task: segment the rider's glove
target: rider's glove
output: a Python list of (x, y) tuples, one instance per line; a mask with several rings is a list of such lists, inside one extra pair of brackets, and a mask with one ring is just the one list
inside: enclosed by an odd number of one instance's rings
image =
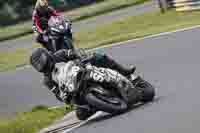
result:
[(48, 31), (46, 30), (45, 29), (42, 33), (43, 35), (47, 35)]
[(86, 58), (87, 57), (87, 53), (82, 49), (78, 49), (74, 50), (74, 51), (78, 58)]
[(37, 32), (36, 26), (34, 25), (33, 24), (32, 29), (34, 33)]
[(68, 58), (73, 59), (78, 58), (74, 50), (70, 49), (69, 50), (65, 50), (65, 54), (66, 54)]

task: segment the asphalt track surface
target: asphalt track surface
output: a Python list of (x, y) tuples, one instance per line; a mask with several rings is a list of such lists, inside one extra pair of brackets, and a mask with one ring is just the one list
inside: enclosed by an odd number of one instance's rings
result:
[(149, 81), (157, 88), (157, 99), (153, 102), (134, 109), (124, 114), (107, 119), (103, 117), (100, 121), (92, 122), (74, 131), (74, 133), (122, 133), (192, 133), (196, 133), (200, 131), (199, 122), (200, 124), (200, 118), (199, 114), (200, 110), (199, 94), (200, 94), (199, 80), (200, 70), (199, 72), (200, 64), (200, 46), (199, 44), (200, 40), (199, 36), (200, 32), (200, 28), (196, 28), (196, 29), (155, 37), (134, 42), (130, 42), (125, 45), (113, 46), (115, 47), (105, 49), (106, 53), (112, 54), (117, 59), (126, 64), (130, 62), (134, 62), (138, 68), (137, 70)]
[[(88, 19), (73, 23), (72, 26), (73, 32), (77, 32), (83, 30), (92, 29), (98, 26), (99, 25), (112, 23), (114, 21), (126, 18), (126, 17), (138, 15), (143, 13), (157, 9), (158, 9), (158, 5), (156, 0), (151, 0), (153, 1), (147, 2), (145, 3), (140, 5), (134, 6), (119, 10), (104, 14), (99, 16), (93, 17)], [(3, 42), (0, 42), (0, 51), (5, 51), (12, 50), (18, 48), (31, 48), (34, 41), (34, 37), (33, 35), (29, 35), (27, 36), (12, 40)]]

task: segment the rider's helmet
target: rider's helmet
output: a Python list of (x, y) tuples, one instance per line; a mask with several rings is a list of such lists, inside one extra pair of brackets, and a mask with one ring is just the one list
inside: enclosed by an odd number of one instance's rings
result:
[(53, 55), (44, 48), (38, 48), (33, 51), (31, 56), (30, 57), (30, 63), (38, 72), (47, 73), (48, 73), (52, 71), (55, 64), (54, 60), (53, 59)]

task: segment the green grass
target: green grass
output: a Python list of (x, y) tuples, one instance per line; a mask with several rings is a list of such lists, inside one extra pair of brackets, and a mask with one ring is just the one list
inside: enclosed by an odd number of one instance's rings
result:
[(174, 11), (170, 11), (164, 14), (154, 11), (156, 12), (152, 12), (137, 16), (130, 17), (124, 20), (118, 21), (108, 25), (104, 25), (100, 26), (94, 30), (91, 30), (79, 32), (75, 34), (76, 43), (78, 47), (91, 48), (104, 45), (111, 43), (127, 40), (154, 34), (178, 29), (191, 26), (200, 24), (200, 17), (199, 19), (200, 12), (196, 12), (180, 13)]
[[(76, 21), (95, 16), (108, 12), (115, 10), (138, 4), (143, 3), (149, 0), (105, 0), (105, 1), (94, 4), (80, 8), (67, 12), (64, 13), (65, 16), (69, 18), (73, 21)], [(27, 21), (29, 22), (20, 23), (16, 25), (2, 28), (0, 28), (0, 41), (7, 40), (18, 37), (28, 34), (32, 33), (32, 23), (31, 21)]]
[(117, 10), (128, 7), (134, 5), (140, 4), (151, 0), (106, 0), (102, 2), (99, 2), (99, 3), (84, 7), (76, 9), (66, 13), (65, 15), (72, 19), (73, 20), (80, 20), (93, 16), (95, 16), (112, 11)]
[(17, 50), (13, 52), (9, 52), (5, 51), (6, 52), (0, 52), (0, 71), (4, 71), (12, 69), (16, 69), (14, 68), (22, 66), (29, 63), (27, 62), (29, 61), (28, 58), (30, 54), (28, 51), (29, 50), (23, 49), (17, 49)]
[[(168, 13), (162, 14), (158, 12), (152, 12), (137, 16), (118, 21), (111, 24), (103, 25), (95, 29), (78, 32), (74, 34), (75, 39), (75, 43), (77, 47), (86, 48), (92, 48), (100, 46), (109, 44), (115, 42), (141, 37), (158, 33), (163, 32), (174, 30), (181, 28), (193, 26), (199, 24), (200, 20), (199, 15), (200, 17), (200, 12), (178, 13), (174, 11), (169, 11)], [(14, 68), (22, 64), (27, 64), (28, 62), (27, 58), (30, 56), (26, 50), (17, 50), (16, 52), (4, 53), (0, 53), (0, 71), (9, 70), (7, 69)], [(37, 45), (33, 46), (37, 48)]]
[(39, 106), (33, 109), (29, 112), (18, 113), (16, 117), (12, 119), (8, 120), (0, 120), (0, 132), (3, 133), (35, 133), (39, 131), (41, 129), (47, 126), (53, 122), (57, 119), (61, 118), (64, 114), (66, 112), (64, 107), (55, 109), (51, 109), (51, 110), (46, 107), (42, 106)]
[(31, 30), (32, 26), (32, 22), (24, 22), (26, 23), (22, 23), (15, 25), (2, 28), (1, 26), (0, 31), (0, 41), (8, 40), (14, 38), (18, 37), (32, 33), (32, 28)]

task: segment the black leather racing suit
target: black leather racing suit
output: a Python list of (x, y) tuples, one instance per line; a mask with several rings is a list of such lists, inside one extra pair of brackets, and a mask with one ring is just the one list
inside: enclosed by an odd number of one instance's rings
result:
[[(89, 61), (91, 65), (93, 65), (99, 67), (109, 68), (117, 71), (123, 75), (127, 76), (128, 75), (131, 73), (132, 73), (133, 69), (123, 67), (123, 66), (119, 64), (108, 56), (104, 54), (97, 53), (93, 53)], [(78, 59), (80, 55), (78, 57), (77, 51), (67, 50), (60, 50), (53, 54), (53, 58), (55, 63), (63, 62), (67, 62), (71, 60)], [(57, 96), (59, 95), (56, 94), (59, 94), (58, 89), (54, 89), (59, 86), (52, 80), (51, 73), (45, 73), (44, 76), (44, 83), (46, 87), (50, 90)], [(61, 101), (63, 101), (58, 97), (56, 97)]]
[[(124, 75), (129, 75), (132, 71), (132, 69), (126, 68), (122, 66), (108, 56), (104, 54), (94, 53), (90, 57), (90, 61), (89, 59), (90, 64), (95, 66), (100, 67), (109, 68), (115, 70)], [(55, 62), (55, 63), (64, 62), (68, 62), (69, 60), (73, 60), (78, 58), (81, 56), (77, 56), (77, 52), (76, 51), (68, 50), (60, 50), (53, 54), (53, 58)], [(60, 91), (58, 87), (58, 84), (53, 81), (51, 75), (51, 73), (47, 73), (45, 74), (44, 75), (44, 83), (47, 88), (52, 92), (53, 92), (55, 96), (56, 96), (59, 101), (63, 102), (67, 102), (69, 100), (67, 99), (62, 99), (60, 96)], [(81, 109), (77, 109), (77, 115), (82, 116), (82, 113), (84, 113)]]

